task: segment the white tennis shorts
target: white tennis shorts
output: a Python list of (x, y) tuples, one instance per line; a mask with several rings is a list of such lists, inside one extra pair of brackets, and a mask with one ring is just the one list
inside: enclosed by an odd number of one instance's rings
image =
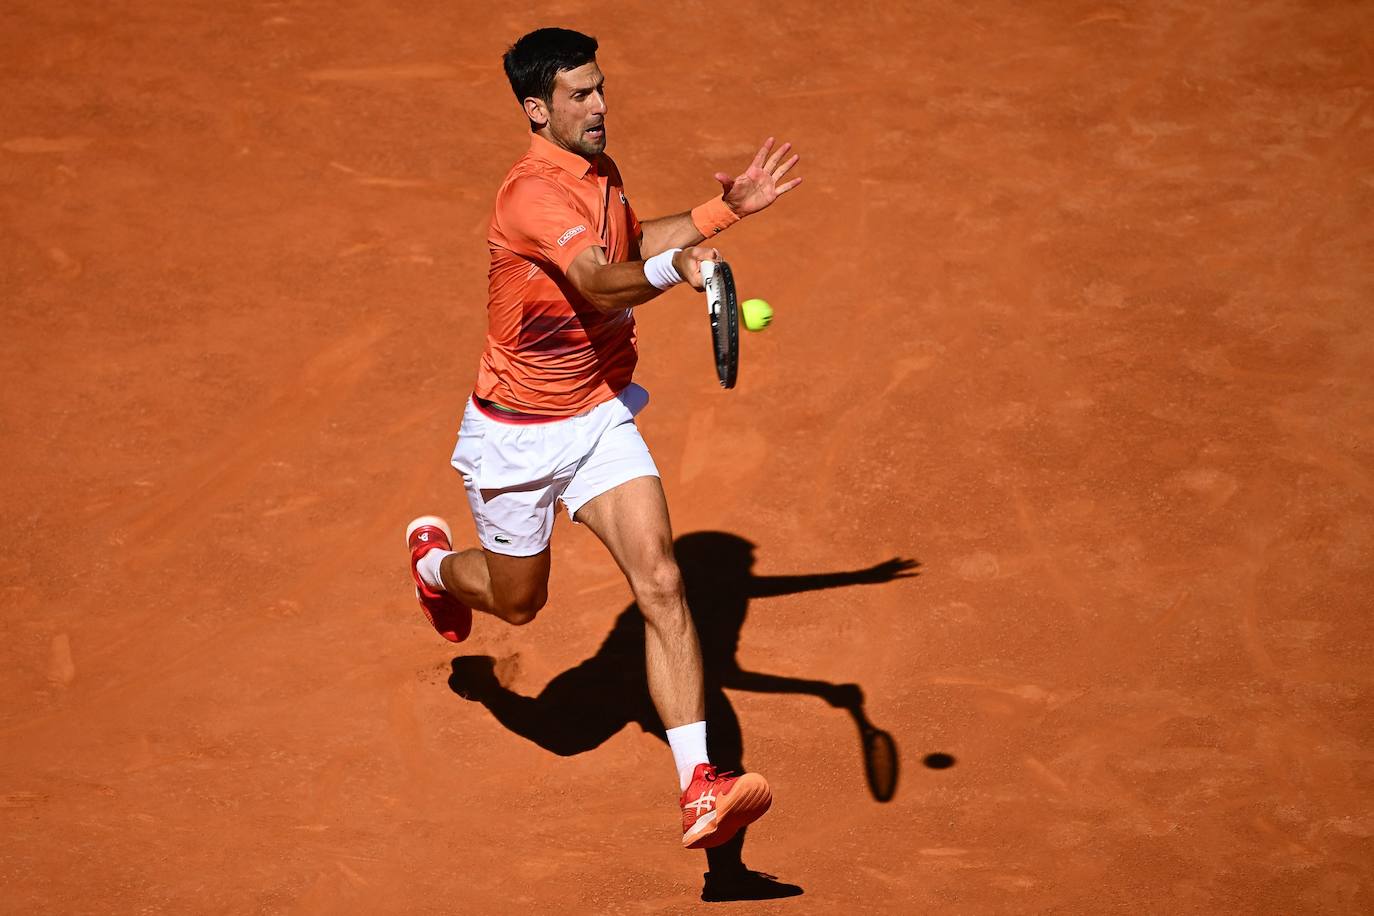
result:
[(630, 480), (659, 474), (633, 419), (648, 404), (648, 391), (632, 382), (614, 398), (573, 417), (545, 422), (507, 422), (484, 410), (471, 398), (466, 406), (451, 464), (462, 476), (481, 545), (488, 550), (509, 556), (534, 556), (550, 543), (557, 501), (562, 500), (572, 520), (589, 500)]

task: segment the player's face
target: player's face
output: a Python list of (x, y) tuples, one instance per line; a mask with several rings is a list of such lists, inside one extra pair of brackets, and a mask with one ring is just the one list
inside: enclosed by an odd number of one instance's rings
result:
[(594, 61), (575, 69), (559, 71), (556, 76), (549, 108), (549, 127), (552, 138), (558, 145), (589, 158), (602, 153), (606, 146), (605, 117), (607, 109), (604, 87), (605, 78)]

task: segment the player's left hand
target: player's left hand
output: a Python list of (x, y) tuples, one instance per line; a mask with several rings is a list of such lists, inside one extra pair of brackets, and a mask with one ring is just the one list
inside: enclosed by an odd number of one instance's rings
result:
[(738, 176), (731, 178), (727, 173), (719, 172), (714, 176), (722, 185), (724, 202), (737, 214), (742, 217), (758, 212), (768, 207), (779, 197), (798, 186), (802, 180), (800, 176), (783, 182), (784, 176), (799, 162), (799, 154), (784, 159), (791, 148), (791, 143), (787, 141), (774, 149), (774, 138), (770, 137), (764, 143), (749, 166)]
[(912, 559), (894, 558), (853, 573), (855, 584), (881, 584), (897, 579), (912, 577), (919, 575), (919, 562)]

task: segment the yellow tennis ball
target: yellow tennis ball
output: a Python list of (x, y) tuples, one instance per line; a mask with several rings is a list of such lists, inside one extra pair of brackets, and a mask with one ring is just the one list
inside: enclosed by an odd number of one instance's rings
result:
[(744, 301), (740, 306), (745, 326), (749, 331), (760, 331), (768, 327), (771, 322), (773, 314), (773, 309), (767, 301), (755, 298)]

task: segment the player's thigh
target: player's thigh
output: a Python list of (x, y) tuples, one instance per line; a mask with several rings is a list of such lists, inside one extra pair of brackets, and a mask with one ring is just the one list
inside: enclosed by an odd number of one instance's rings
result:
[(639, 403), (610, 402), (606, 407), (606, 427), (599, 431), (594, 445), (576, 471), (561, 498), (575, 522), (588, 525), (606, 545), (627, 575), (641, 573), (664, 558), (671, 558), (671, 532), (666, 501), (656, 466), (634, 421), (635, 408), (648, 396), (634, 385), (626, 393), (639, 395)]
[(671, 587), (678, 573), (672, 551), (672, 536), (666, 498), (658, 476), (641, 476), (629, 480), (589, 500), (577, 510), (576, 519), (589, 527), (606, 546), (634, 588), (649, 587)]

